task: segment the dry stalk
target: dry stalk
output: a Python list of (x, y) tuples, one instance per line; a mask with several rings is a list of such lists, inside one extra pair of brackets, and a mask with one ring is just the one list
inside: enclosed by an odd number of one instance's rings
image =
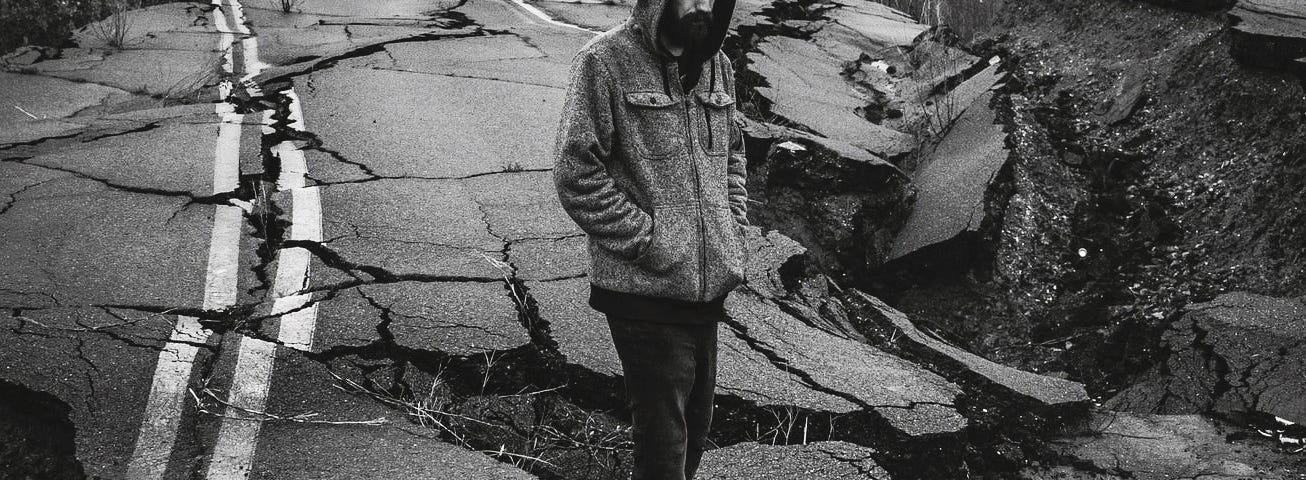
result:
[[(370, 420), (354, 421), (339, 421), (317, 420), (311, 419), (321, 414), (316, 412), (309, 412), (288, 416), (278, 415), (263, 411), (255, 410), (235, 405), (221, 398), (211, 389), (207, 385), (207, 381), (199, 389), (193, 388), (187, 388), (194, 400), (198, 412), (218, 417), (242, 420), (277, 421), (284, 421), (311, 424), (346, 425), (365, 425), (376, 426), (388, 424), (389, 420), (382, 417)], [(237, 410), (248, 416), (237, 416), (218, 411), (210, 408), (213, 404), (226, 411)]]

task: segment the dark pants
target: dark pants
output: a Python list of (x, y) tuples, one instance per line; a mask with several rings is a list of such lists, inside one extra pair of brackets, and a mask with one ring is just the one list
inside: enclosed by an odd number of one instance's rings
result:
[(692, 479), (707, 444), (707, 436), (712, 419), (717, 357), (717, 326), (715, 322), (700, 324), (666, 324), (608, 316), (608, 324), (622, 365), (628, 402), (632, 415), (634, 449), (633, 480), (679, 480)]

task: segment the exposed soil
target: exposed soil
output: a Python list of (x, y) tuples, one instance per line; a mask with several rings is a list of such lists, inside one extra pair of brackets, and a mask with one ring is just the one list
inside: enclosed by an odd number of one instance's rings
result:
[(1223, 11), (1190, 12), (1126, 0), (1009, 0), (994, 35), (971, 44), (976, 53), (1002, 55), (1009, 78), (993, 102), (1007, 131), (1012, 158), (989, 193), (989, 217), (980, 233), (922, 251), (879, 269), (868, 289), (917, 320), (992, 360), (1084, 381), (1098, 399), (1110, 396), (1146, 367), (1163, 359), (1157, 339), (1181, 307), (1236, 289), (1283, 297), (1306, 294), (1306, 197), (1306, 99), (1301, 82), (1290, 74), (1246, 68), (1231, 58)]

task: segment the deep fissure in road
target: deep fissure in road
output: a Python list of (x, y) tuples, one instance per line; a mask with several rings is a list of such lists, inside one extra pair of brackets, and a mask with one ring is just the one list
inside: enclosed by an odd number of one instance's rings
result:
[(67, 404), (52, 395), (32, 390), (23, 386), (0, 379), (0, 438), (6, 439), (0, 445), (0, 478), (12, 479), (35, 478), (54, 480), (74, 480), (87, 478), (82, 465), (75, 455), (75, 428), (69, 417), (71, 409)]

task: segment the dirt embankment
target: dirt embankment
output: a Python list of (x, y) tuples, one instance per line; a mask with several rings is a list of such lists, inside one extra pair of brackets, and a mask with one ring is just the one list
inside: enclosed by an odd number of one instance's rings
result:
[(1223, 10), (1183, 11), (1153, 4), (1121, 0), (1009, 0), (993, 36), (973, 44), (974, 51), (1002, 55), (1009, 75), (993, 102), (1007, 133), (1011, 157), (988, 193), (987, 218), (980, 234), (889, 264), (877, 271), (871, 290), (922, 323), (933, 324), (983, 355), (1039, 372), (1060, 372), (1088, 383), (1095, 395), (1106, 399), (1146, 367), (1164, 359), (1159, 336), (1186, 304), (1208, 301), (1223, 292), (1246, 291), (1289, 298), (1306, 292), (1306, 196), (1306, 100), (1302, 82), (1291, 74), (1247, 68), (1230, 56), (1230, 39)]

